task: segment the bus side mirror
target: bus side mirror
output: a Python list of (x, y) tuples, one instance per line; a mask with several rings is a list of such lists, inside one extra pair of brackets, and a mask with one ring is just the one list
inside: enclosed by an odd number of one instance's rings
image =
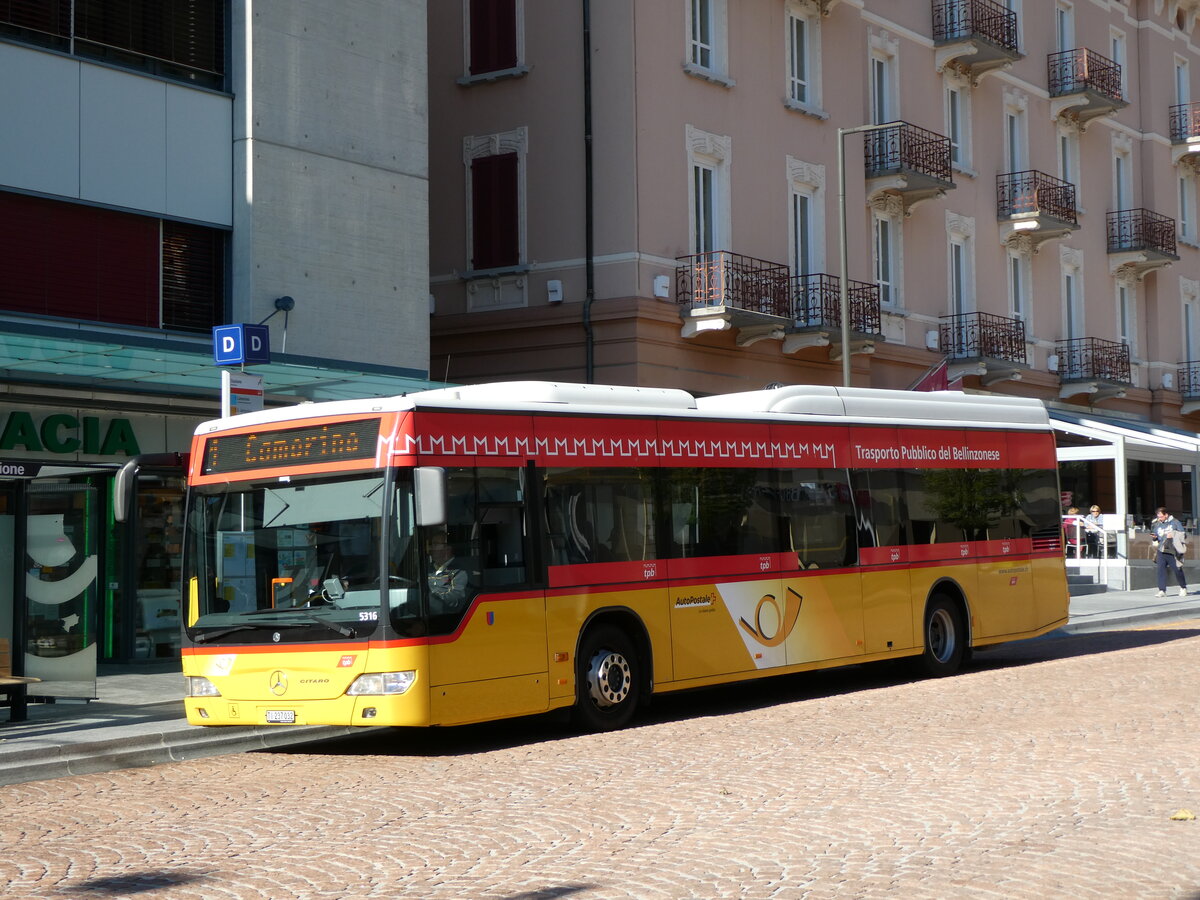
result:
[(187, 469), (188, 454), (173, 453), (141, 454), (130, 459), (118, 470), (114, 479), (113, 496), (113, 515), (116, 522), (127, 522), (132, 503), (134, 490), (140, 469), (144, 467), (177, 468)]
[(414, 470), (414, 493), (416, 520), (417, 526), (432, 526), (444, 524), (446, 518), (444, 482), (444, 469), (437, 467), (419, 467)]

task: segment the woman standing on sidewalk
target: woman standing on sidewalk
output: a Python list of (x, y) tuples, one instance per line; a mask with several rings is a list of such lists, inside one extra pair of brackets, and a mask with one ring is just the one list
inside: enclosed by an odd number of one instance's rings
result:
[(1179, 596), (1186, 596), (1188, 592), (1183, 568), (1182, 557), (1185, 550), (1185, 532), (1181, 523), (1167, 512), (1163, 506), (1156, 509), (1156, 519), (1152, 525), (1153, 540), (1156, 551), (1156, 562), (1158, 586), (1157, 598), (1166, 595), (1167, 575), (1168, 567), (1174, 572), (1179, 586)]

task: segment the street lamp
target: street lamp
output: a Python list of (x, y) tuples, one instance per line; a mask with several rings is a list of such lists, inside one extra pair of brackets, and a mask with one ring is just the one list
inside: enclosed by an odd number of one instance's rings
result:
[(842, 358), (842, 379), (844, 388), (851, 386), (851, 374), (849, 336), (849, 317), (847, 245), (846, 197), (845, 152), (844, 139), (846, 135), (881, 130), (895, 126), (895, 122), (838, 129), (838, 171), (839, 193), (840, 259), (840, 303)]

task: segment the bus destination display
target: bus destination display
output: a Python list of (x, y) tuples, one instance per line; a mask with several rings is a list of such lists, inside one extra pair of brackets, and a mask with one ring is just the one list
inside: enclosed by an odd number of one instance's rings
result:
[(302, 465), (350, 460), (371, 459), (375, 457), (380, 424), (379, 418), (303, 427), (251, 432), (243, 434), (212, 437), (206, 440), (201, 474), (220, 474), (293, 465)]

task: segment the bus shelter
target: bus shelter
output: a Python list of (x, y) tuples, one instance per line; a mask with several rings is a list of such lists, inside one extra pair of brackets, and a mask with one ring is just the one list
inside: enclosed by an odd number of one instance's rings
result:
[[(1200, 435), (1141, 420), (1099, 415), (1084, 411), (1048, 408), (1055, 434), (1060, 467), (1076, 461), (1091, 464), (1093, 480), (1104, 485), (1101, 494), (1112, 499), (1105, 505), (1105, 530), (1113, 540), (1102, 541), (1107, 559), (1076, 561), (1082, 569), (1093, 564), (1107, 583), (1130, 590), (1153, 585), (1152, 562), (1153, 557), (1147, 525), (1155, 507), (1163, 504), (1195, 534), (1200, 520)], [(1084, 515), (1094, 498), (1079, 497), (1074, 501)], [(1194, 541), (1189, 546), (1189, 560), (1195, 564)], [(1168, 481), (1179, 483), (1171, 492), (1164, 489)], [(1110, 544), (1116, 547), (1113, 553), (1106, 552)]]

